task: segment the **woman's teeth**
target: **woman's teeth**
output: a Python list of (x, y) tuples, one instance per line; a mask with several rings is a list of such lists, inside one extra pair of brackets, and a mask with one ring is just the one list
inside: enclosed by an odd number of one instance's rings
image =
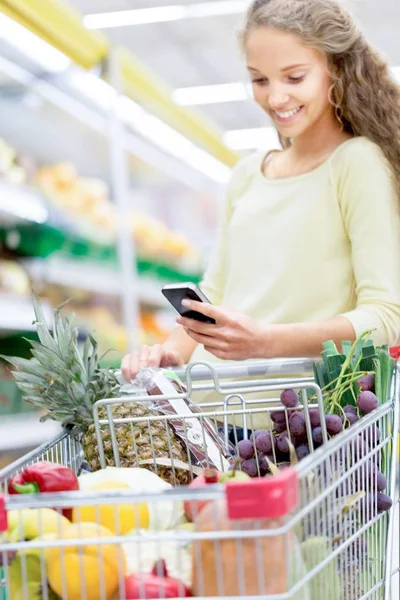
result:
[(282, 112), (275, 111), (275, 114), (281, 119), (288, 119), (292, 117), (299, 112), (302, 107), (301, 106), (296, 108), (295, 109)]

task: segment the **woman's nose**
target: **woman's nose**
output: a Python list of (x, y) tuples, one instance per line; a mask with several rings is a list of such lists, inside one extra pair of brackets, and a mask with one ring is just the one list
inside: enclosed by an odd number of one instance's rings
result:
[(274, 110), (278, 110), (281, 108), (285, 107), (288, 103), (290, 99), (289, 95), (281, 88), (276, 88), (274, 89), (270, 89), (268, 94), (267, 101), (270, 108)]

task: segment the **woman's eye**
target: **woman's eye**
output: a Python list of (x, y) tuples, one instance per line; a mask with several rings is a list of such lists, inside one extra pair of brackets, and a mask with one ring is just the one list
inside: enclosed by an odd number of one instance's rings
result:
[(259, 78), (257, 79), (253, 79), (252, 82), (253, 84), (257, 84), (261, 85), (266, 83), (268, 81), (264, 78)]
[(290, 83), (298, 83), (302, 81), (305, 77), (305, 75), (301, 75), (299, 76), (289, 76), (289, 78), (288, 78)]

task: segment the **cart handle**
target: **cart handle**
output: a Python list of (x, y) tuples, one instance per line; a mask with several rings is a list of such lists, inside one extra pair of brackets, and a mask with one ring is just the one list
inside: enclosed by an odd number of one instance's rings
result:
[[(231, 378), (254, 377), (292, 373), (313, 372), (313, 365), (321, 360), (318, 358), (290, 358), (286, 359), (279, 358), (275, 359), (267, 359), (255, 361), (243, 361), (219, 363), (210, 363), (202, 360), (198, 365), (196, 361), (179, 367), (171, 369), (180, 379), (185, 380), (188, 368), (191, 367), (190, 375), (192, 380), (211, 380), (213, 371), (218, 377), (225, 378)], [(122, 385), (127, 383), (122, 374), (121, 370), (117, 370), (115, 374)]]

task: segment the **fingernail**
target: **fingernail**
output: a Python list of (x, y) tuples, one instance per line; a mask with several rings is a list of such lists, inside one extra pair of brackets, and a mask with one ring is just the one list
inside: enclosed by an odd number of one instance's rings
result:
[(183, 299), (181, 303), (183, 305), (181, 306), (188, 307), (190, 306), (190, 301), (186, 299)]

